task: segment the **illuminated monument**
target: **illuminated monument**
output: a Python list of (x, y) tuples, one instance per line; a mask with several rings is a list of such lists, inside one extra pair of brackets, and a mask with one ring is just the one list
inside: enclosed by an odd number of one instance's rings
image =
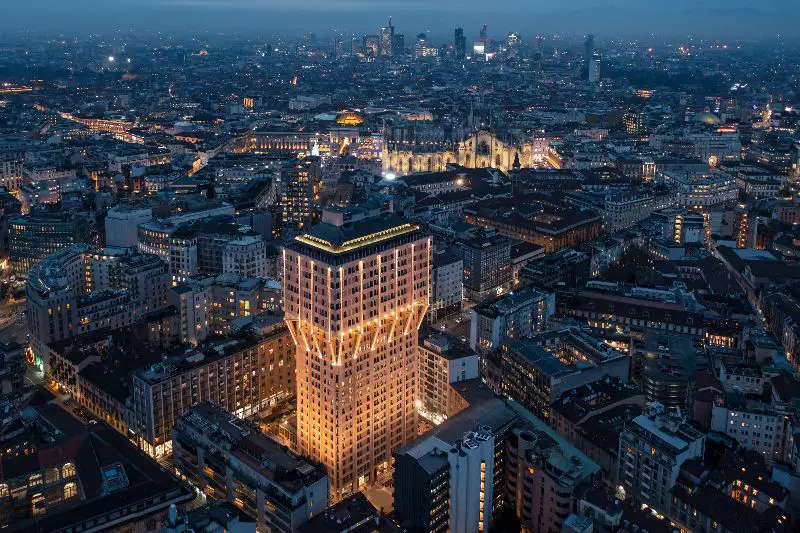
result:
[(488, 131), (476, 131), (459, 143), (429, 142), (386, 143), (383, 148), (382, 159), (384, 173), (392, 173), (402, 175), (418, 172), (437, 172), (446, 170), (448, 164), (455, 164), (468, 168), (497, 168), (507, 173), (512, 167), (517, 156), (523, 167), (533, 167), (542, 162), (547, 154), (547, 143), (545, 139), (531, 138), (517, 145), (509, 144)]
[(418, 227), (370, 203), (361, 207), (332, 208), (324, 212), (322, 222), (296, 238), (282, 250), (282, 262), (286, 321), (296, 343), (297, 433), (299, 452), (325, 465), (330, 475), (332, 501), (337, 501), (375, 480), (390, 475), (392, 452), (415, 437), (417, 427), (415, 370), (419, 328), (429, 305), (431, 266), (431, 239), (421, 235)]

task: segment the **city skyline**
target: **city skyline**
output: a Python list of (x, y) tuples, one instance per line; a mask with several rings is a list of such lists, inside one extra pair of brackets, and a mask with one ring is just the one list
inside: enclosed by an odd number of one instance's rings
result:
[(0, 33), (0, 524), (6, 533), (187, 533), (200, 530), (265, 533), (797, 533), (800, 519), (800, 61), (798, 7), (782, 1), (751, 5), (744, 2), (522, 2), (310, 0), (306, 3), (247, 0), (44, 0), (5, 8)]

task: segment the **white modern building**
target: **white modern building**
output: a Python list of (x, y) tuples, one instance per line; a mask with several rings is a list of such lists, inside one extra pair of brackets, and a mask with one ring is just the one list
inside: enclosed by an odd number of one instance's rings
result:
[(782, 409), (777, 409), (765, 403), (752, 400), (747, 400), (728, 395), (724, 405), (713, 405), (711, 425), (712, 430), (721, 432), (737, 440), (743, 448), (760, 452), (768, 462), (787, 462), (791, 460), (793, 426), (789, 417), (789, 412)]
[(470, 347), (474, 350), (492, 350), (498, 348), (504, 340), (528, 336), (544, 330), (550, 317), (555, 313), (555, 294), (537, 291), (533, 286), (527, 286), (498, 299), (475, 307), (471, 311), (470, 338)]
[(451, 247), (439, 253), (434, 252), (433, 259), (432, 282), (432, 299), (429, 313), (431, 320), (436, 320), (454, 313), (460, 310), (463, 294), (463, 256), (455, 249)]
[(674, 206), (675, 198), (674, 194), (657, 194), (644, 190), (626, 191), (611, 195), (605, 199), (603, 206), (603, 215), (606, 232), (613, 233), (630, 227), (648, 218), (654, 211)]
[(105, 221), (105, 226), (106, 246), (119, 247), (136, 247), (138, 243), (138, 225), (148, 222), (152, 220), (152, 208), (148, 206), (136, 206), (124, 204), (120, 204), (109, 209)]
[(518, 417), (502, 400), (492, 399), (465, 410), (410, 444), (394, 452), (394, 506), (400, 525), (415, 531), (474, 533), (492, 531), (492, 518), (495, 502), (502, 498), (503, 485), (499, 483), (503, 475), (497, 468), (504, 468), (505, 441)]
[(427, 337), (419, 347), (418, 356), (418, 374), (419, 378), (418, 397), (418, 411), (422, 417), (435, 424), (440, 423), (462, 407), (460, 400), (453, 393), (451, 384), (473, 379), (479, 378), (479, 364), (477, 354), (460, 343), (457, 339), (442, 334)]
[(678, 171), (665, 171), (660, 176), (661, 181), (676, 193), (677, 206), (682, 207), (700, 209), (721, 205), (730, 202), (736, 201), (738, 197), (738, 188), (735, 180), (731, 175), (717, 171), (701, 174), (694, 174)]
[(243, 235), (225, 244), (222, 254), (223, 268), (223, 273), (234, 273), (249, 277), (266, 277), (267, 273), (267, 263), (266, 250), (267, 244), (261, 235)]
[(619, 445), (619, 466), (618, 477), (621, 488), (636, 504), (647, 505), (662, 515), (667, 513), (670, 503), (670, 490), (676, 482), (682, 464), (687, 460), (702, 457), (704, 451), (705, 435), (685, 422), (679, 413), (669, 411), (661, 404), (654, 402), (646, 409), (645, 413), (637, 417), (625, 427), (620, 436)]

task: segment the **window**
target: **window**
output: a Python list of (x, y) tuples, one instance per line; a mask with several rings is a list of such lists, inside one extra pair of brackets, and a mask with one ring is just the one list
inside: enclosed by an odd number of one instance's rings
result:
[(65, 463), (62, 467), (62, 478), (68, 478), (74, 476), (75, 476), (76, 472), (75, 469), (75, 465), (72, 463)]
[(35, 517), (35, 515), (39, 515), (44, 513), (46, 508), (46, 503), (44, 495), (41, 493), (37, 493), (32, 496), (31, 501), (32, 513)]
[(69, 482), (64, 487), (64, 500), (69, 499), (77, 495), (77, 486), (75, 482)]
[(49, 485), (59, 480), (59, 470), (57, 467), (53, 467), (46, 470), (45, 475), (45, 483)]

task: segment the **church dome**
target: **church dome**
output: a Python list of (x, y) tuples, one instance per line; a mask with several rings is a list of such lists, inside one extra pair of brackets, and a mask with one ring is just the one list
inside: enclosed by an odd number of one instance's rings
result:
[(364, 121), (363, 117), (354, 112), (348, 111), (342, 113), (338, 116), (336, 120), (337, 124), (345, 126), (356, 126), (361, 125)]

